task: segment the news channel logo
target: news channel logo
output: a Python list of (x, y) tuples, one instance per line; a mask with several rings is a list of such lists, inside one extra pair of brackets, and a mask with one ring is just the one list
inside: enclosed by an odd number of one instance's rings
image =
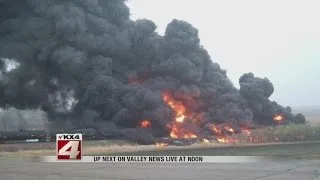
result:
[(73, 160), (82, 160), (82, 154), (83, 156), (82, 149), (82, 134), (56, 134), (56, 154), (57, 160), (66, 160), (64, 161)]

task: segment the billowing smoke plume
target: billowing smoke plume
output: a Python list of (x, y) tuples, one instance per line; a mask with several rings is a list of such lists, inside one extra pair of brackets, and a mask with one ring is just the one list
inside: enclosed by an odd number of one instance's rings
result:
[(274, 122), (270, 121), (276, 114), (284, 117), (287, 121), (286, 123), (292, 122), (299, 123), (305, 123), (305, 119), (302, 114), (298, 114), (294, 116), (290, 107), (284, 107), (275, 102), (268, 99), (272, 94), (274, 90), (273, 84), (266, 78), (262, 79), (263, 78), (254, 77), (254, 73), (246, 73), (241, 76), (239, 80), (240, 86), (240, 92), (242, 97), (246, 98), (247, 102), (247, 106), (250, 108), (254, 115), (253, 121), (259, 124), (270, 125)]
[[(147, 119), (151, 121), (154, 128), (151, 133), (161, 135), (166, 134), (166, 124), (172, 120), (172, 110), (163, 100), (163, 93), (167, 93), (185, 106), (188, 114), (196, 119), (201, 126), (209, 122), (219, 123), (228, 122), (244, 125), (250, 124), (253, 120), (258, 123), (268, 124), (272, 123), (272, 116), (277, 113), (284, 113), (292, 120), (291, 110), (268, 100), (273, 91), (273, 85), (266, 79), (255, 78), (252, 74), (246, 74), (240, 78), (241, 90), (237, 90), (217, 63), (212, 62), (206, 50), (202, 48), (198, 34), (198, 30), (185, 21), (175, 20), (168, 24), (164, 37), (155, 32), (157, 26), (152, 21), (144, 19), (134, 21), (130, 20), (129, 9), (123, 0), (0, 0), (0, 55), (1, 59), (0, 104), (3, 108), (8, 105), (21, 109), (35, 108), (40, 107), (47, 112), (51, 122), (71, 122), (73, 127), (98, 127), (104, 131), (112, 130), (116, 127), (123, 128), (136, 128), (140, 120)], [(9, 59), (19, 65), (9, 70), (4, 62)]]

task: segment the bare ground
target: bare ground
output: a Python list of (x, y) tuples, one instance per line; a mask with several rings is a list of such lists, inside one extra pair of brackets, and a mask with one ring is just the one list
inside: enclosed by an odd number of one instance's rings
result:
[[(213, 155), (275, 155), (293, 155), (301, 157), (308, 157), (320, 159), (320, 142), (308, 142), (286, 143), (253, 144), (222, 144), (218, 143), (202, 144), (196, 144), (189, 146), (175, 146), (159, 147), (155, 145), (141, 145), (131, 144), (125, 141), (106, 141), (85, 141), (83, 147), (84, 155), (161, 155), (204, 155), (208, 156)], [(4, 144), (0, 145), (0, 156), (20, 157), (27, 156), (54, 155), (55, 153), (55, 142), (45, 142), (47, 143)]]
[(162, 180), (166, 179), (183, 180), (210, 180), (214, 179), (225, 180), (277, 180), (281, 179), (300, 180), (319, 180), (319, 169), (320, 161), (297, 161), (286, 163), (287, 162), (253, 163), (240, 164), (234, 163), (191, 163), (169, 163), (143, 163), (139, 164), (129, 163), (72, 163), (72, 167), (70, 163), (46, 163), (17, 160), (1, 159), (0, 164), (0, 180), (87, 180)]
[[(161, 148), (154, 146), (139, 146), (122, 142), (94, 141), (92, 142), (86, 142), (84, 146), (85, 155), (93, 154), (108, 155), (181, 155), (258, 155), (284, 155), (299, 159), (292, 161), (279, 161), (248, 164), (228, 163), (182, 164), (176, 164), (144, 163), (140, 164), (120, 163), (72, 163), (72, 167), (69, 163), (44, 163), (24, 160), (19, 158), (11, 158), (15, 156), (41, 155), (41, 150), (49, 155), (54, 155), (54, 143), (15, 144), (9, 146), (16, 148), (17, 152), (8, 152), (2, 151), (9, 145), (0, 145), (1, 152), (0, 163), (0, 179), (7, 180), (35, 180), (39, 179), (56, 180), (79, 179), (106, 180), (116, 180), (120, 179), (127, 180), (155, 180), (170, 179), (182, 180), (205, 179), (238, 180), (276, 180), (281, 179), (302, 180), (320, 180), (320, 142), (288, 143), (266, 144), (229, 145), (221, 144), (198, 144), (186, 147), (165, 147)], [(280, 160), (276, 156), (276, 160)]]

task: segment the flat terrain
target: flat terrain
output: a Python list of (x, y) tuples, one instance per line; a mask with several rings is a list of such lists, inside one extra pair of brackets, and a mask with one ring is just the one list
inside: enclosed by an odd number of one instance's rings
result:
[[(311, 159), (320, 159), (320, 142), (310, 142), (288, 143), (262, 144), (196, 144), (189, 146), (178, 146), (158, 147), (155, 145), (137, 145), (122, 141), (114, 141), (107, 140), (103, 141), (85, 141), (83, 146), (84, 155), (170, 155), (174, 156), (187, 155), (220, 156), (227, 155), (227, 156), (232, 155), (246, 156), (250, 155), (255, 156), (270, 156), (277, 155), (294, 156), (298, 158)], [(0, 156), (7, 157), (12, 157), (50, 155), (55, 155), (55, 142), (49, 142), (45, 143), (35, 143), (13, 144), (0, 144)]]
[(317, 106), (306, 106), (296, 107), (292, 107), (293, 112), (296, 113), (301, 113), (305, 116), (307, 121), (312, 125), (320, 125), (320, 107), (319, 105)]
[(320, 161), (315, 160), (309, 161), (304, 160), (302, 161), (280, 162), (249, 163), (241, 164), (232, 163), (228, 164), (214, 163), (190, 164), (183, 164), (179, 163), (175, 164), (155, 163), (138, 163), (140, 164), (125, 163), (46, 163), (26, 161), (14, 159), (2, 159), (0, 161), (0, 179), (3, 180), (90, 180), (164, 180), (168, 179), (179, 180), (210, 180), (214, 179), (221, 180), (303, 180), (320, 180), (319, 176), (320, 170)]
[[(196, 144), (189, 146), (176, 146), (158, 147), (155, 145), (139, 145), (117, 140), (115, 141), (105, 140), (103, 141), (85, 141), (83, 147), (84, 155), (170, 155), (174, 156), (187, 155), (220, 156), (227, 155), (227, 156), (232, 155), (246, 156), (250, 155), (257, 156), (262, 156), (285, 155), (294, 156), (298, 158), (311, 159), (320, 159), (320, 142), (310, 142), (288, 143), (262, 144), (222, 144), (218, 143), (208, 144)], [(25, 157), (45, 155), (55, 155), (55, 142), (49, 142), (45, 143), (35, 143), (13, 144), (0, 144), (0, 156), (7, 157), (20, 157), (25, 156)]]
[(307, 120), (310, 124), (311, 125), (315, 126), (319, 126), (320, 124), (320, 116), (318, 117), (308, 117)]
[[(37, 150), (41, 149), (42, 150), (54, 150), (56, 147), (56, 143), (54, 142), (43, 142), (39, 143), (24, 143), (4, 144), (0, 144), (0, 155), (2, 151), (3, 152), (15, 152), (20, 151)], [(132, 145), (134, 144), (123, 140), (98, 140), (96, 141), (84, 141), (83, 144), (84, 147), (89, 147), (106, 146), (119, 145), (117, 146), (126, 145)]]
[(137, 156), (143, 155), (147, 156), (160, 155), (175, 156), (186, 155), (186, 156), (190, 155), (213, 156), (233, 156), (231, 155), (240, 156), (289, 156), (294, 158), (313, 159), (320, 159), (320, 142), (315, 142), (311, 143), (294, 143), (288, 144), (254, 145), (240, 145), (221, 147), (203, 147), (199, 148), (195, 147), (194, 148), (174, 149), (163, 149), (140, 151), (132, 152), (110, 153), (116, 155), (139, 155)]
[[(188, 164), (179, 163), (175, 164), (155, 163), (141, 163), (137, 164), (131, 163), (51, 163), (46, 163), (33, 161), (29, 158), (25, 158), (10, 156), (6, 156), (0, 157), (0, 180), (83, 180), (87, 179), (98, 180), (144, 180), (162, 180), (166, 179), (183, 180), (207, 179), (232, 180), (277, 180), (281, 179), (296, 180), (320, 180), (320, 154), (319, 156), (320, 143), (301, 143), (299, 144), (256, 145), (224, 147), (194, 147), (170, 149), (171, 148), (164, 148), (132, 152), (112, 153), (108, 153), (115, 155), (208, 155), (282, 155), (286, 155), (292, 159), (281, 160), (275, 157), (275, 161), (265, 161), (257, 163), (210, 163)], [(106, 155), (104, 152), (100, 155)], [(100, 154), (96, 152), (93, 154)]]

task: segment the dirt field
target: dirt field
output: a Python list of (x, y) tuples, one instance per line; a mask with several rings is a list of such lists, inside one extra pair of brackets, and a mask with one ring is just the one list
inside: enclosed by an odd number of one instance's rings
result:
[[(26, 150), (40, 150), (38, 149), (47, 150), (53, 150), (57, 147), (56, 146), (55, 142), (43, 142), (41, 143), (28, 143), (8, 144), (0, 144), (0, 153), (3, 152), (14, 152)], [(101, 140), (97, 141), (84, 141), (83, 147), (90, 146), (90, 147), (94, 146), (99, 146), (122, 145), (132, 145), (134, 144), (127, 141), (121, 140)]]
[(167, 179), (182, 180), (210, 180), (214, 179), (225, 180), (307, 180), (320, 180), (319, 161), (296, 161), (288, 163), (282, 162), (277, 163), (273, 162), (267, 163), (248, 163), (244, 164), (230, 163), (225, 164), (223, 163), (180, 163), (176, 164), (158, 163), (141, 163), (137, 164), (125, 163), (72, 163), (72, 167), (69, 163), (51, 163), (31, 162), (20, 160), (16, 160), (0, 159), (0, 180), (163, 180)]
[[(137, 164), (127, 163), (72, 163), (72, 167), (69, 163), (46, 163), (19, 158), (7, 157), (6, 156), (0, 157), (0, 179), (7, 180), (15, 179), (16, 180), (38, 180), (42, 179), (53, 180), (70, 180), (68, 179), (86, 180), (90, 179), (95, 180), (117, 180), (121, 179), (128, 180), (160, 180), (167, 179), (184, 180), (203, 179), (240, 180), (277, 180), (281, 179), (300, 180), (320, 180), (320, 152), (319, 154), (320, 142), (315, 143), (278, 144), (270, 145), (255, 145), (220, 147), (211, 145), (211, 147), (196, 147), (178, 148), (172, 149), (168, 148), (147, 150), (146, 147), (139, 149), (144, 151), (125, 153), (114, 152), (108, 154), (117, 155), (214, 155), (282, 155), (281, 157), (275, 156), (273, 161), (241, 164), (237, 163), (195, 163), (191, 164), (185, 163), (170, 164), (162, 163), (141, 163)], [(100, 151), (106, 149), (99, 149), (101, 155), (108, 155)], [(123, 144), (122, 148), (128, 146)], [(94, 152), (98, 154), (99, 150)], [(14, 155), (20, 155), (15, 152)], [(288, 156), (284, 160), (284, 156)], [(93, 144), (98, 142), (91, 142)]]
[[(0, 147), (2, 157), (0, 157), (0, 179), (9, 180), (13, 179), (18, 180), (39, 180), (37, 179), (58, 180), (76, 179), (83, 180), (87, 179), (98, 180), (114, 180), (118, 179), (131, 180), (159, 180), (171, 178), (177, 180), (206, 179), (237, 180), (273, 180), (284, 179), (299, 180), (303, 179), (308, 180), (320, 180), (320, 142), (304, 143), (291, 143), (256, 145), (227, 145), (221, 144), (201, 145), (201, 144), (185, 147), (171, 147), (161, 148), (154, 146), (138, 146), (124, 142), (96, 141), (89, 141), (85, 143), (84, 155), (90, 155), (94, 154), (105, 155), (181, 155), (254, 155), (275, 156), (274, 161), (270, 162), (252, 163), (241, 164), (235, 163), (227, 163), (183, 164), (140, 163), (142, 164), (118, 163), (73, 163), (71, 167), (69, 163), (46, 163), (30, 161), (20, 157), (31, 155), (39, 155), (43, 154), (54, 155), (54, 143), (50, 143), (2, 145)], [(9, 146), (17, 152), (4, 152)], [(291, 161), (282, 161), (285, 155)], [(131, 152), (121, 152), (125, 150)], [(281, 155), (281, 158), (276, 155)]]
[(230, 163), (225, 164), (223, 163), (180, 163), (176, 164), (158, 163), (143, 163), (139, 164), (123, 163), (73, 163), (72, 166), (68, 163), (49, 163), (31, 162), (20, 160), (16, 160), (0, 159), (0, 180), (163, 180), (167, 179), (182, 180), (210, 180), (214, 179), (225, 180), (304, 180), (319, 180), (319, 169), (320, 161), (296, 161), (288, 163), (282, 162), (277, 163), (273, 162), (267, 163), (248, 163), (244, 164)]
[[(222, 155), (238, 155), (242, 156), (251, 155), (257, 156), (286, 155), (293, 156), (297, 158), (320, 159), (320, 142), (287, 143), (265, 144), (240, 144), (236, 145), (224, 144), (197, 144), (189, 146), (178, 146), (158, 147), (154, 145), (141, 146), (141, 145), (130, 144), (124, 141), (88, 141), (83, 144), (84, 150), (84, 155), (157, 155), (203, 155), (207, 156)], [(14, 157), (48, 155), (55, 155), (55, 143), (33, 143), (31, 144), (20, 144), (0, 145), (0, 155), (5, 157), (8, 156)]]
[(148, 155), (146, 156), (162, 155), (175, 156), (184, 155), (188, 156), (189, 155), (212, 156), (233, 156), (231, 155), (240, 156), (280, 156), (284, 157), (285, 156), (291, 158), (316, 159), (320, 159), (320, 142), (316, 143), (312, 143), (282, 144), (258, 145), (250, 145), (243, 146), (239, 145), (238, 146), (220, 147), (215, 147), (217, 148), (208, 147), (184, 149), (180, 149), (176, 150), (172, 149), (171, 150), (161, 149), (149, 151), (145, 151), (141, 152), (142, 151), (126, 153), (113, 153), (119, 155)]

